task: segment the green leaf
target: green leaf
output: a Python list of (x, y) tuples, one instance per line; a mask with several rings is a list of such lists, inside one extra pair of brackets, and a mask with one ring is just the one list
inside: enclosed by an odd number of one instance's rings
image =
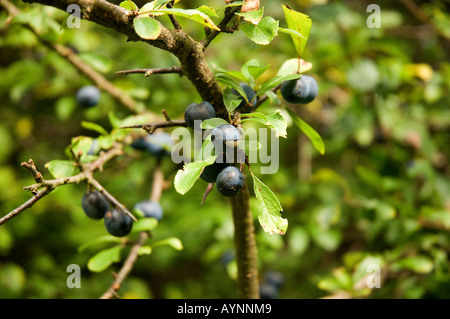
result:
[(221, 118), (210, 118), (212, 119), (203, 120), (201, 124), (201, 128), (204, 129), (210, 129), (214, 128), (219, 125), (224, 124), (228, 124), (228, 122)]
[(241, 122), (245, 122), (250, 121), (258, 122), (273, 129), (275, 132), (276, 137), (287, 137), (287, 121), (283, 116), (280, 110), (277, 110), (272, 113), (266, 115), (262, 113), (258, 112), (251, 113), (242, 115), (243, 120), (242, 118)]
[(172, 1), (173, 0), (156, 0), (154, 6), (155, 9), (159, 9), (165, 7), (168, 3)]
[(158, 224), (158, 220), (157, 219), (148, 217), (149, 218), (144, 218), (140, 219), (136, 222), (134, 222), (131, 233), (136, 233), (144, 231), (150, 231), (156, 228)]
[(101, 245), (113, 243), (117, 244), (121, 243), (121, 239), (120, 238), (109, 235), (105, 235), (105, 236), (98, 237), (87, 242), (80, 246), (79, 247), (77, 251), (80, 253), (85, 251), (89, 248), (94, 247)]
[(179, 193), (183, 195), (189, 191), (200, 176), (204, 167), (213, 164), (217, 156), (213, 156), (208, 159), (202, 161), (185, 164), (182, 170), (180, 169), (177, 173), (174, 180), (174, 184), (175, 190)]
[(132, 10), (138, 10), (138, 7), (134, 2), (127, 0), (123, 1), (119, 4), (119, 6), (128, 10), (134, 11)]
[(149, 17), (139, 17), (134, 19), (134, 28), (136, 32), (141, 38), (149, 40), (154, 40), (158, 38), (161, 32), (161, 27), (159, 23), (155, 20)]
[(257, 66), (249, 65), (248, 67), (248, 71), (253, 78), (254, 79), (256, 80), (258, 78), (268, 69), (270, 68), (270, 65), (264, 66)]
[(289, 109), (286, 109), (291, 117), (294, 123), (304, 134), (308, 136), (308, 137), (311, 141), (313, 145), (319, 153), (323, 155), (325, 152), (325, 146), (323, 141), (321, 137), (316, 131)]
[(218, 17), (218, 16), (213, 8), (210, 7), (205, 5), (201, 5), (203, 6), (197, 8), (197, 10), (205, 14), (210, 17)]
[(71, 176), (74, 173), (75, 167), (74, 163), (72, 161), (60, 160), (53, 160), (51, 161), (46, 163), (45, 166), (54, 177), (55, 178), (63, 178)]
[(223, 99), (224, 101), (225, 106), (228, 112), (231, 113), (238, 107), (241, 102), (241, 100), (237, 95), (232, 92), (230, 88), (227, 87), (224, 91)]
[(113, 263), (120, 261), (120, 253), (122, 249), (122, 245), (118, 245), (101, 251), (89, 259), (87, 266), (90, 271), (95, 272), (99, 272), (103, 271), (109, 267)]
[(249, 67), (252, 66), (259, 67), (260, 65), (259, 61), (256, 59), (250, 59), (243, 64), (241, 68), (241, 72), (244, 76), (244, 81), (248, 82), (252, 85), (250, 86), (254, 86), (255, 82), (255, 79), (249, 71)]
[(293, 36), (300, 37), (298, 38), (307, 39), (297, 31), (290, 29), (288, 29), (280, 27), (278, 28), (279, 32), (280, 32), (292, 35)]
[(219, 74), (217, 74), (216, 77), (217, 81), (226, 85), (230, 87), (235, 89), (239, 94), (245, 98), (248, 103), (247, 96), (245, 92), (237, 81), (232, 77), (226, 74), (222, 73)]
[(265, 93), (268, 97), (271, 103), (272, 103), (276, 105), (281, 105), (282, 103), (282, 102), (279, 98), (274, 92), (270, 91), (266, 91), (266, 93)]
[(288, 223), (287, 219), (281, 218), (281, 213), (283, 210), (281, 205), (277, 198), (271, 190), (254, 175), (252, 173), (254, 190), (258, 202), (259, 208), (258, 220), (264, 231), (270, 234), (285, 234), (287, 229)]
[(203, 25), (216, 30), (220, 32), (220, 30), (214, 23), (208, 15), (196, 9), (184, 9), (172, 8), (170, 9), (160, 9), (152, 11), (151, 13), (164, 13), (182, 17), (190, 19)]
[(288, 28), (301, 34), (301, 37), (296, 35), (292, 35), (292, 39), (295, 47), (300, 57), (306, 45), (310, 33), (312, 22), (309, 16), (288, 8), (284, 5), (282, 5), (288, 27)]
[(261, 45), (268, 45), (277, 35), (279, 22), (271, 17), (264, 17), (257, 25), (250, 23), (246, 23), (241, 25), (241, 29), (248, 38), (254, 42)]
[(122, 120), (121, 120), (117, 117), (113, 111), (112, 111), (108, 113), (108, 115), (109, 121), (111, 125), (114, 129), (119, 128), (122, 126)]
[(415, 256), (407, 257), (399, 261), (397, 264), (404, 268), (409, 269), (417, 273), (422, 274), (430, 273), (433, 269), (434, 265), (432, 259), (431, 261), (429, 257), (422, 255), (417, 255), (419, 256)]
[(286, 138), (287, 137), (287, 133), (286, 129), (287, 127), (287, 123), (280, 110), (278, 110), (274, 112), (267, 115), (267, 120), (269, 124), (269, 125), (275, 132), (275, 136), (278, 137), (282, 137)]
[(306, 61), (302, 59), (294, 58), (293, 59), (289, 59), (284, 62), (281, 66), (278, 71), (277, 76), (284, 76), (289, 74), (304, 73), (312, 69), (312, 63)]
[(228, 4), (224, 7), (242, 6), (247, 4), (245, 3), (247, 2), (241, 1), (235, 1), (233, 2)]
[(104, 150), (110, 149), (113, 145), (115, 141), (113, 137), (109, 135), (105, 136), (99, 136), (98, 139), (98, 143), (101, 149), (106, 149)]
[(103, 127), (96, 123), (84, 121), (83, 122), (82, 120), (81, 125), (83, 128), (97, 132), (102, 135), (107, 135), (109, 134)]
[(152, 247), (164, 245), (168, 245), (175, 249), (175, 250), (179, 250), (179, 251), (183, 249), (183, 245), (180, 239), (175, 237), (171, 237), (155, 242)]
[(146, 255), (150, 255), (152, 252), (152, 247), (147, 245), (139, 247), (138, 251), (138, 255), (141, 256)]
[(263, 19), (264, 9), (264, 7), (261, 8), (261, 9), (248, 12), (244, 13), (237, 12), (235, 14), (241, 17), (243, 17), (244, 20), (253, 24), (256, 25)]
[(254, 151), (262, 148), (262, 144), (257, 141), (253, 140), (249, 140), (245, 139), (246, 140), (243, 140), (239, 143), (238, 148), (244, 151), (248, 156), (248, 152), (250, 151)]
[(302, 76), (299, 74), (287, 74), (289, 75), (281, 76), (277, 76), (275, 77), (263, 84), (256, 94), (257, 96), (261, 96), (267, 92), (268, 91), (274, 88), (280, 84), (284, 81), (301, 78), (300, 77)]
[(264, 113), (258, 112), (253, 112), (251, 113), (244, 113), (239, 116), (242, 118), (258, 118), (264, 120), (266, 123), (267, 121), (267, 117)]

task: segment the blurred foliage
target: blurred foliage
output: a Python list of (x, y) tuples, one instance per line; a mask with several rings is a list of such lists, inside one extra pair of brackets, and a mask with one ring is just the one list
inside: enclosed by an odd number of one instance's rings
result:
[[(266, 235), (256, 222), (256, 202), (253, 197), (260, 276), (269, 270), (282, 272), (285, 279), (277, 298), (319, 298), (331, 295), (372, 298), (450, 298), (450, 196), (449, 144), (450, 140), (450, 52), (448, 3), (444, 1), (415, 1), (429, 21), (425, 24), (399, 2), (381, 1), (381, 28), (367, 28), (369, 1), (288, 1), (292, 8), (311, 16), (313, 24), (303, 58), (314, 65), (310, 72), (319, 82), (319, 98), (310, 104), (296, 107), (299, 115), (320, 133), (326, 145), (326, 155), (319, 155), (295, 126), (288, 127), (288, 138), (280, 141), (280, 168), (277, 174), (260, 176), (279, 198), (289, 225), (286, 235)], [(142, 43), (126, 42), (125, 36), (83, 20), (80, 29), (60, 28), (68, 14), (55, 9), (14, 1), (23, 13), (10, 22), (5, 11), (0, 11), (0, 107), (3, 120), (0, 124), (0, 209), (2, 217), (31, 196), (21, 188), (34, 180), (19, 164), (32, 158), (46, 178), (50, 177), (43, 164), (55, 159), (66, 159), (65, 150), (72, 137), (83, 135), (95, 138), (99, 135), (82, 127), (81, 121), (95, 122), (110, 130), (108, 114), (111, 110), (121, 119), (129, 113), (103, 91), (99, 106), (85, 111), (75, 104), (75, 91), (91, 82), (70, 64), (48, 48), (21, 23), (28, 21), (40, 31), (42, 39), (67, 45), (107, 78), (157, 114), (165, 108), (173, 119), (182, 117), (187, 104), (202, 101), (187, 79), (174, 75), (156, 75), (146, 78), (141, 75), (118, 76), (115, 71), (136, 68), (169, 67), (178, 63), (171, 55)], [(81, 198), (86, 189), (85, 185), (67, 185), (59, 188), (17, 217), (0, 227), (0, 298), (97, 298), (112, 284), (111, 270), (119, 270), (120, 263), (99, 274), (87, 270), (87, 262), (98, 250), (77, 251), (81, 245), (106, 233), (102, 222), (87, 219), (81, 208)], [(200, 207), (206, 183), (200, 180), (186, 196), (178, 195), (171, 185), (160, 200), (165, 216), (153, 233), (150, 244), (169, 237), (179, 237), (185, 249), (178, 251), (168, 246), (157, 247), (150, 255), (141, 256), (120, 291), (123, 298), (234, 298), (236, 294), (236, 269), (233, 256), (233, 225), (227, 200), (214, 191)], [(259, 80), (263, 83), (274, 76), (284, 61), (296, 56), (289, 36), (280, 35), (268, 46), (257, 46), (240, 33), (219, 35), (206, 52), (210, 65), (237, 71), (251, 57), (270, 67)], [(129, 207), (149, 196), (155, 158), (130, 148), (127, 155), (111, 162), (96, 176), (108, 191)], [(68, 289), (66, 284), (68, 264), (78, 264), (81, 268), (81, 289)], [(373, 264), (381, 268), (381, 288), (368, 288), (365, 282)], [(278, 1), (262, 1), (266, 13), (282, 21), (283, 13)], [(201, 25), (180, 18), (181, 25), (197, 39), (204, 37)], [(166, 177), (171, 180), (179, 167), (167, 160), (163, 164)], [(198, 7), (204, 1), (181, 1), (180, 6)], [(213, 7), (223, 6), (223, 1), (210, 1)]]

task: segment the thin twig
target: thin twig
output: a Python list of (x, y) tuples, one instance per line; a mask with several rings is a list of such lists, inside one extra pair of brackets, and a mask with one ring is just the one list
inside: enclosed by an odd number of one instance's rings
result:
[(241, 10), (241, 6), (237, 6), (235, 7), (228, 7), (225, 9), (225, 13), (223, 18), (221, 22), (219, 23), (218, 28), (220, 31), (214, 29), (207, 32), (206, 36), (202, 42), (201, 43), (203, 46), (203, 50), (207, 50), (206, 49), (213, 40), (222, 32), (226, 29), (228, 33), (232, 31), (228, 28), (227, 29), (227, 24), (235, 17), (235, 13)]
[(173, 74), (171, 73), (182, 75), (182, 71), (181, 67), (177, 66), (171, 66), (173, 67), (163, 68), (148, 68), (140, 69), (126, 70), (118, 71), (115, 73), (120, 74), (126, 74), (124, 75), (133, 74), (144, 74), (145, 77), (148, 77), (154, 74)]
[(137, 241), (132, 247), (130, 252), (123, 265), (119, 272), (117, 274), (116, 278), (111, 286), (99, 299), (111, 299), (113, 296), (118, 297), (117, 291), (121, 288), (122, 283), (131, 271), (139, 255), (139, 250), (144, 244), (148, 237), (148, 232), (141, 232)]
[[(265, 94), (260, 98), (259, 98), (256, 104), (254, 105), (253, 110), (255, 110), (260, 106), (268, 99), (268, 96), (269, 95)], [(271, 92), (275, 93), (281, 88), (281, 84), (277, 85), (277, 86), (270, 90)]]
[(214, 183), (210, 183), (207, 185), (207, 189), (206, 187), (205, 192), (202, 199), (201, 204), (202, 205), (203, 205), (206, 199), (209, 194), (213, 189), (214, 185)]
[[(120, 289), (123, 282), (126, 278), (133, 268), (136, 261), (139, 255), (139, 250), (144, 244), (147, 239), (150, 235), (150, 232), (144, 231), (139, 233), (139, 237), (136, 243), (132, 247), (129, 254), (123, 264), (119, 272), (115, 276), (115, 280), (109, 288), (99, 299), (110, 299), (113, 297), (118, 297), (117, 291)], [(164, 177), (161, 166), (161, 163), (158, 161), (153, 173), (153, 179), (151, 196), (150, 197), (152, 201), (159, 202), (162, 192), (164, 188)]]
[(49, 180), (44, 180), (41, 173), (37, 171), (33, 161), (31, 159), (27, 162), (22, 163), (22, 166), (30, 170), (36, 182), (35, 184), (23, 187), (23, 189), (31, 192), (35, 196), (0, 219), (0, 225), (12, 218), (33, 205), (33, 204), (59, 186), (70, 184), (78, 184), (81, 182), (86, 181), (95, 188), (104, 194), (112, 204), (120, 208), (134, 220), (137, 220), (128, 210), (125, 206), (120, 203), (115, 197), (108, 193), (104, 187), (93, 177), (94, 172), (98, 170), (102, 170), (105, 163), (115, 157), (123, 154), (123, 145), (120, 143), (115, 143), (111, 149), (101, 154), (98, 159), (91, 163), (83, 165), (81, 172), (73, 176)]
[(169, 120), (171, 121), (160, 122), (158, 123), (140, 124), (125, 126), (121, 127), (122, 129), (129, 128), (141, 128), (143, 129), (150, 134), (153, 134), (156, 129), (177, 126), (186, 126), (186, 122), (182, 120)]
[(18, 207), (6, 215), (1, 218), (0, 219), (0, 225), (4, 224), (5, 223), (10, 219), (16, 216), (25, 210), (29, 208), (35, 203), (43, 197), (49, 194), (54, 188), (49, 187), (45, 187), (45, 188), (36, 193), (33, 197), (28, 200), (23, 204)]
[[(170, 21), (171, 19), (172, 24), (176, 30), (181, 30), (182, 28), (175, 16), (172, 14), (168, 14)], [(170, 9), (173, 8), (173, 1), (167, 4), (166, 7)]]

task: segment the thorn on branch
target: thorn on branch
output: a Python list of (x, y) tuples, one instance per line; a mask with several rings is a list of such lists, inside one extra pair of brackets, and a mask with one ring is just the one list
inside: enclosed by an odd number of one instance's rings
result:
[(214, 185), (214, 183), (209, 183), (207, 187), (203, 196), (203, 198), (201, 204), (202, 205), (203, 205), (206, 199), (209, 194), (213, 189)]

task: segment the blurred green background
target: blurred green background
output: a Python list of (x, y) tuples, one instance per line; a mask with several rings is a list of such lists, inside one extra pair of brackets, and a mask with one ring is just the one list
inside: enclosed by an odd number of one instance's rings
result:
[[(308, 14), (314, 22), (303, 58), (314, 64), (310, 73), (319, 82), (319, 97), (309, 105), (296, 106), (299, 115), (321, 134), (327, 150), (323, 156), (313, 149), (309, 140), (294, 126), (288, 126), (288, 138), (280, 140), (280, 169), (276, 174), (259, 176), (277, 195), (284, 209), (283, 215), (290, 223), (285, 236), (265, 234), (258, 223), (256, 202), (252, 199), (261, 281), (268, 270), (280, 271), (285, 279), (277, 298), (361, 297), (366, 298), (450, 298), (450, 171), (449, 167), (450, 123), (450, 17), (448, 1), (379, 1), (381, 12), (381, 28), (367, 28), (366, 21), (371, 13), (366, 10), (371, 1), (286, 0), (294, 10)], [(0, 182), (0, 214), (5, 215), (31, 197), (22, 188), (35, 182), (28, 171), (19, 166), (31, 157), (45, 178), (52, 178), (43, 165), (54, 159), (66, 159), (65, 150), (72, 137), (82, 135), (97, 137), (96, 133), (83, 128), (80, 121), (93, 121), (111, 130), (107, 114), (112, 111), (120, 119), (130, 114), (104, 91), (99, 106), (85, 111), (76, 105), (75, 94), (80, 87), (92, 82), (45, 45), (22, 24), (31, 23), (46, 40), (60, 43), (75, 49), (86, 62), (149, 109), (158, 114), (164, 107), (172, 117), (182, 119), (187, 104), (202, 101), (187, 79), (174, 75), (156, 75), (146, 78), (141, 75), (122, 76), (114, 73), (123, 69), (169, 67), (177, 64), (176, 59), (167, 53), (142, 43), (126, 42), (125, 36), (83, 20), (80, 29), (60, 28), (68, 14), (55, 9), (13, 1), (23, 13), (10, 22), (4, 9), (0, 10)], [(120, 262), (99, 273), (89, 272), (87, 262), (98, 250), (77, 251), (81, 245), (106, 233), (103, 222), (88, 219), (81, 209), (81, 197), (87, 187), (81, 184), (60, 187), (32, 207), (0, 227), (0, 298), (98, 298), (113, 282), (112, 272), (120, 269)], [(233, 225), (228, 201), (214, 191), (200, 207), (206, 183), (200, 180), (184, 197), (177, 193), (171, 184), (160, 200), (165, 214), (148, 243), (169, 237), (178, 237), (185, 248), (179, 252), (168, 246), (155, 247), (151, 255), (140, 257), (120, 291), (123, 298), (235, 298), (237, 294), (233, 253)], [(219, 35), (206, 52), (209, 64), (237, 71), (247, 60), (255, 58), (263, 65), (272, 65), (260, 79), (261, 84), (275, 76), (283, 61), (297, 56), (290, 37), (282, 34), (268, 46), (257, 46), (241, 33)], [(149, 196), (155, 157), (130, 149), (127, 155), (110, 162), (96, 178), (128, 208)], [(66, 284), (68, 264), (78, 264), (81, 268), (81, 289), (68, 289)], [(266, 14), (280, 20), (280, 26), (286, 27), (280, 1), (261, 0)], [(366, 288), (369, 264), (379, 265), (382, 271), (381, 288)], [(201, 25), (180, 18), (181, 25), (196, 39), (204, 37)], [(178, 5), (189, 8), (206, 4), (216, 8), (223, 8), (223, 1), (183, 1)], [(165, 177), (171, 181), (179, 167), (168, 159), (163, 162)], [(270, 110), (268, 103), (261, 109)], [(140, 6), (147, 1), (135, 1)]]

